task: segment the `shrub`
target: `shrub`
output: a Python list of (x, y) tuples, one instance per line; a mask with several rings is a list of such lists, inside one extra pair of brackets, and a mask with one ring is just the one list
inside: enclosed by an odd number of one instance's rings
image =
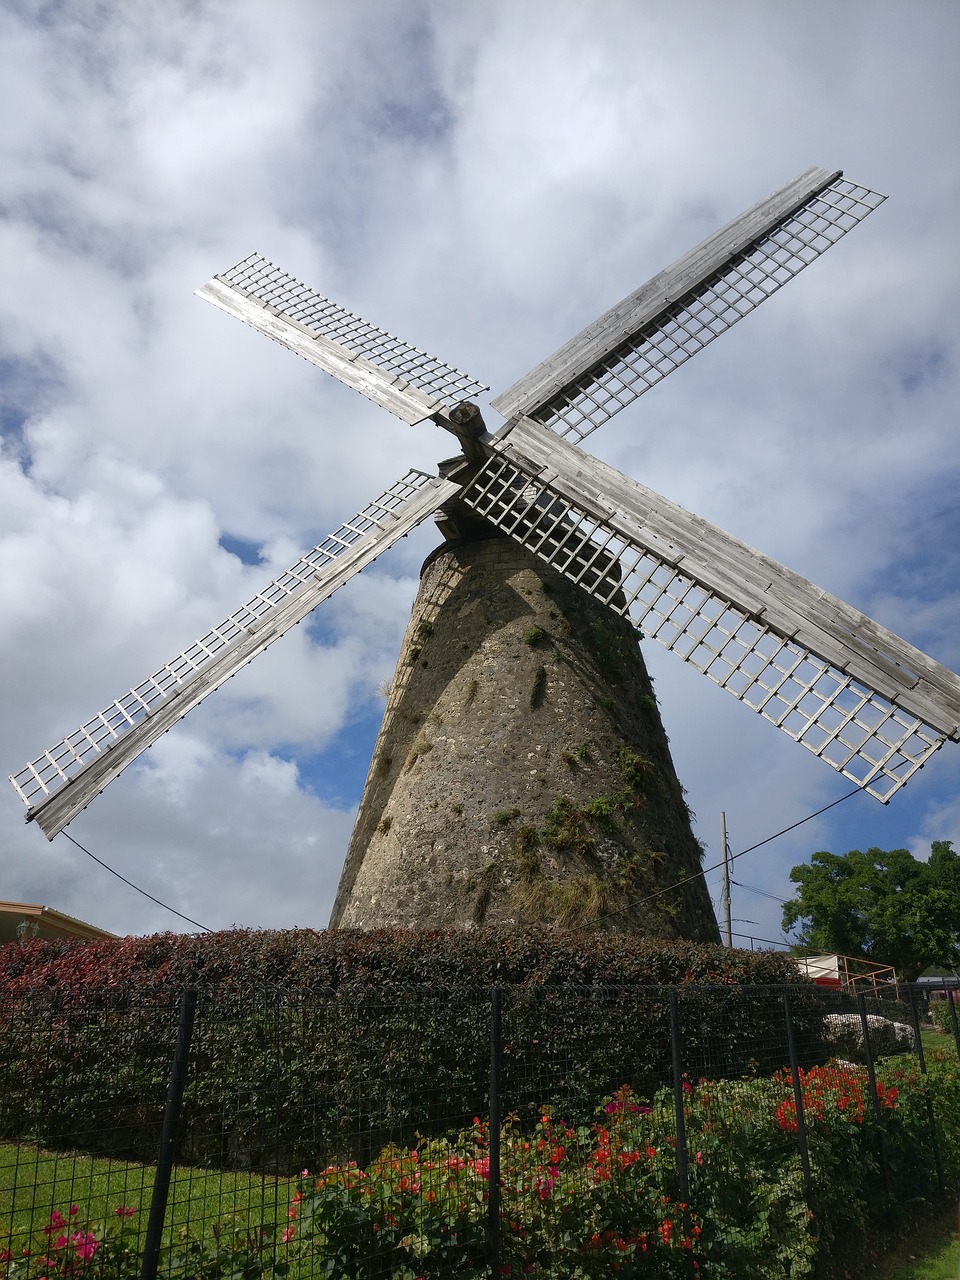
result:
[[(684, 1065), (692, 1076), (770, 1072), (785, 1062), (781, 982), (798, 979), (790, 961), (781, 955), (612, 935), (478, 929), (472, 931), (232, 932), (203, 936), (166, 935), (73, 945), (39, 942), (0, 948), (0, 1135), (153, 1160), (183, 988), (196, 985), (200, 993), (184, 1109), (182, 1157), (191, 1163), (286, 1173), (333, 1158), (369, 1159), (384, 1143), (444, 1132), (484, 1111), (489, 1075), (490, 987), (503, 989), (503, 1097), (527, 1121), (544, 1099), (562, 1101), (571, 1117), (589, 1117), (596, 1097), (623, 1082), (647, 1094), (671, 1078), (669, 983), (679, 989)], [(796, 1036), (805, 1064), (823, 1059), (822, 997), (813, 983), (798, 983), (791, 994)]]
[[(947, 1185), (955, 1189), (960, 1169), (960, 1065), (948, 1054), (934, 1054), (925, 1078), (911, 1059), (879, 1060), (876, 1104), (864, 1068), (834, 1063), (800, 1072), (812, 1182), (809, 1198), (800, 1158), (793, 1081), (788, 1071), (747, 1080), (716, 1080), (685, 1084), (681, 1093), (688, 1155), (688, 1203), (682, 1201), (678, 1171), (674, 1090), (658, 1089), (646, 1100), (624, 1086), (607, 1096), (582, 1124), (552, 1106), (539, 1107), (529, 1126), (509, 1115), (500, 1130), (502, 1274), (595, 1280), (614, 1274), (688, 1277), (692, 1261), (713, 1280), (791, 1280), (844, 1271), (843, 1253), (861, 1247), (865, 1233), (900, 1223), (938, 1195), (938, 1174), (930, 1158), (932, 1108)], [(490, 1274), (487, 1244), (491, 1150), (488, 1125), (476, 1118), (458, 1132), (385, 1147), (365, 1165), (340, 1161), (281, 1186), (270, 1209), (254, 1218), (193, 1219), (162, 1252), (161, 1273), (176, 1278), (325, 1276), (361, 1280), (389, 1274), (409, 1280), (445, 1277), (478, 1280)], [(128, 1203), (95, 1220), (66, 1205), (0, 1255), (11, 1280), (82, 1275), (88, 1280), (136, 1274), (142, 1237)], [(877, 1160), (883, 1143), (886, 1177)]]
[[(711, 1280), (777, 1280), (781, 1277), (811, 1277), (851, 1245), (856, 1249), (865, 1228), (885, 1230), (937, 1195), (925, 1095), (932, 1093), (944, 1142), (960, 1104), (960, 1073), (950, 1063), (923, 1082), (910, 1063), (881, 1063), (875, 1108), (864, 1068), (828, 1064), (801, 1073), (812, 1182), (809, 1202), (798, 1147), (792, 1076), (787, 1071), (747, 1081), (703, 1081), (683, 1091), (689, 1173), (689, 1204), (682, 1203), (677, 1171), (674, 1091), (659, 1089), (646, 1103), (625, 1086), (604, 1100), (589, 1124), (572, 1125), (551, 1107), (543, 1107), (531, 1129), (508, 1117), (501, 1131), (501, 1262), (504, 1274), (589, 1280), (616, 1273), (688, 1277), (692, 1256)], [(422, 1276), (484, 1276), (483, 1235), (486, 1223), (490, 1157), (488, 1128), (479, 1120), (455, 1137), (421, 1142), (415, 1149), (388, 1148), (367, 1169), (335, 1167), (301, 1178), (294, 1209), (300, 1248), (308, 1252), (317, 1241), (339, 1258), (366, 1258), (366, 1273)], [(881, 1137), (889, 1153), (889, 1190), (880, 1174), (876, 1155)], [(960, 1167), (951, 1156), (947, 1176), (955, 1181)]]
[[(951, 1011), (949, 998), (945, 996), (930, 1002), (930, 1019), (939, 1031), (950, 1036), (954, 1036), (954, 1018)], [(954, 994), (954, 1007), (955, 1015), (960, 1021), (960, 991)]]

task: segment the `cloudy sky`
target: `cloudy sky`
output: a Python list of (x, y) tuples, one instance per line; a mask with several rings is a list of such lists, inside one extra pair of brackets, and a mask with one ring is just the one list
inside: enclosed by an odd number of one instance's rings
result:
[[(750, 318), (587, 441), (592, 451), (851, 602), (955, 670), (960, 669), (960, 452), (958, 433), (958, 8), (952, 0), (649, 2), (645, 0), (437, 0), (7, 1), (0, 14), (0, 646), (0, 766), (11, 773), (189, 644), (412, 465), (430, 471), (451, 445), (434, 426), (408, 427), (192, 295), (209, 277), (256, 249), (343, 305), (501, 390), (598, 314), (729, 219), (811, 165), (837, 168), (890, 198), (853, 233)], [(162, 902), (209, 928), (326, 924), (362, 784), (422, 558), (438, 540), (432, 522), (398, 545), (152, 748), (68, 828), (75, 841)], [(669, 736), (712, 865), (724, 810), (734, 853), (753, 846), (847, 794), (852, 785), (656, 644), (646, 646)], [(736, 862), (736, 931), (775, 940), (790, 867), (819, 849), (907, 847), (923, 855), (934, 838), (960, 841), (959, 749), (948, 744), (887, 807), (859, 794)], [(62, 835), (49, 844), (6, 783), (0, 793), (0, 898), (44, 903), (120, 933), (192, 927), (108, 874)]]

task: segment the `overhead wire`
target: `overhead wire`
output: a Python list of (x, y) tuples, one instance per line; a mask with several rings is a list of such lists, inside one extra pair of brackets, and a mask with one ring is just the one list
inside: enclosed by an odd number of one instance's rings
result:
[[(836, 800), (786, 827), (761, 841), (735, 854), (731, 854), (725, 861), (731, 862), (756, 850), (824, 813), (856, 795), (861, 794), (858, 786)], [(640, 902), (647, 902), (686, 886), (698, 878), (704, 877), (711, 872), (722, 868), (725, 860), (721, 861), (687, 876), (673, 885), (667, 886), (643, 897)]]
[[(209, 927), (189, 917), (150, 894), (96, 856), (64, 830), (61, 834), (95, 862), (124, 883), (157, 905), (206, 932), (214, 932)], [(855, 788), (836, 800), (747, 848), (729, 856), (729, 863), (752, 852), (824, 813), (855, 795), (859, 794), (860, 788)], [(688, 876), (674, 885), (665, 887), (645, 896), (641, 901), (649, 901), (681, 888), (723, 866), (721, 861)], [(738, 886), (784, 903), (787, 900), (765, 891), (733, 881)]]
[(731, 880), (730, 883), (738, 887), (781, 903), (785, 903), (789, 900), (780, 896), (759, 888)]
[(65, 829), (61, 834), (95, 862), (134, 890), (161, 907), (182, 919), (206, 932), (214, 932), (210, 928), (183, 914), (149, 893), (110, 866), (73, 838)]

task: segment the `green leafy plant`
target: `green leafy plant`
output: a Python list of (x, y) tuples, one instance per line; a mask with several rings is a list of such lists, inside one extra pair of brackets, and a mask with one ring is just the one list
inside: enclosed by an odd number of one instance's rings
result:
[[(670, 1044), (658, 984), (679, 984), (699, 1002), (684, 1032), (690, 1054), (727, 1054), (735, 1061), (753, 1043), (758, 1060), (783, 1031), (778, 983), (797, 980), (796, 968), (784, 954), (729, 951), (723, 947), (563, 929), (552, 927), (517, 929), (485, 925), (471, 930), (226, 931), (208, 935), (156, 935), (79, 944), (39, 940), (0, 948), (4, 1051), (0, 1057), (1, 1139), (25, 1139), (42, 1144), (70, 1133), (77, 1149), (153, 1162), (157, 1149), (156, 1109), (168, 1082), (183, 988), (200, 987), (195, 1033), (203, 1050), (187, 1081), (182, 1129), (184, 1162), (209, 1168), (266, 1170), (286, 1175), (335, 1153), (365, 1160), (392, 1133), (436, 1134), (445, 1128), (448, 1098), (482, 1093), (488, 1067), (489, 987), (496, 985), (522, 992), (570, 982), (623, 988), (615, 1035), (603, 1034), (572, 1005), (544, 1007), (530, 1070), (547, 1070), (553, 1042), (581, 1064), (576, 1084), (585, 1101), (623, 1070), (622, 1045), (631, 1044), (630, 1084), (646, 1091), (664, 1079), (663, 1043)], [(501, 863), (513, 881), (525, 883), (544, 874), (539, 829), (521, 819), (509, 826), (510, 848)], [(799, 1043), (812, 1060), (823, 1054), (821, 993), (806, 983), (792, 994)], [(375, 1095), (364, 1084), (374, 1063), (404, 1063), (387, 1094)], [(36, 1028), (43, 1028), (43, 1053), (36, 1052)], [(442, 989), (443, 1000), (413, 993)], [(416, 1081), (435, 1082), (426, 1098)], [(257, 1101), (247, 1109), (235, 1106), (245, 1096)], [(231, 1125), (220, 1119), (231, 1108)]]

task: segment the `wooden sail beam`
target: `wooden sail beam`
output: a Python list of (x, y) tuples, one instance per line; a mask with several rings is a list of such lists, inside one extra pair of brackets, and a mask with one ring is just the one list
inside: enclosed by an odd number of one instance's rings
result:
[(491, 403), (507, 420), (524, 414), (575, 440), (581, 440), (752, 311), (863, 219), (886, 197), (842, 178), (841, 172), (812, 168), (702, 242), (584, 329)]
[[(564, 442), (537, 424), (523, 419), (498, 438), (498, 450), (462, 493), (466, 504), (622, 614), (884, 802), (948, 738), (960, 741), (960, 678), (887, 629), (746, 544)], [(612, 556), (620, 563), (619, 575), (608, 572)]]
[(452, 482), (412, 471), (321, 543), (235, 613), (162, 668), (10, 778), (28, 808), (27, 820), (35, 820), (50, 840), (120, 772), (190, 710), (331, 595), (349, 579), (432, 514), (458, 487)]
[(285, 273), (256, 253), (196, 290), (198, 295), (268, 336), (410, 424), (416, 424), (488, 389), (485, 385), (354, 315)]

